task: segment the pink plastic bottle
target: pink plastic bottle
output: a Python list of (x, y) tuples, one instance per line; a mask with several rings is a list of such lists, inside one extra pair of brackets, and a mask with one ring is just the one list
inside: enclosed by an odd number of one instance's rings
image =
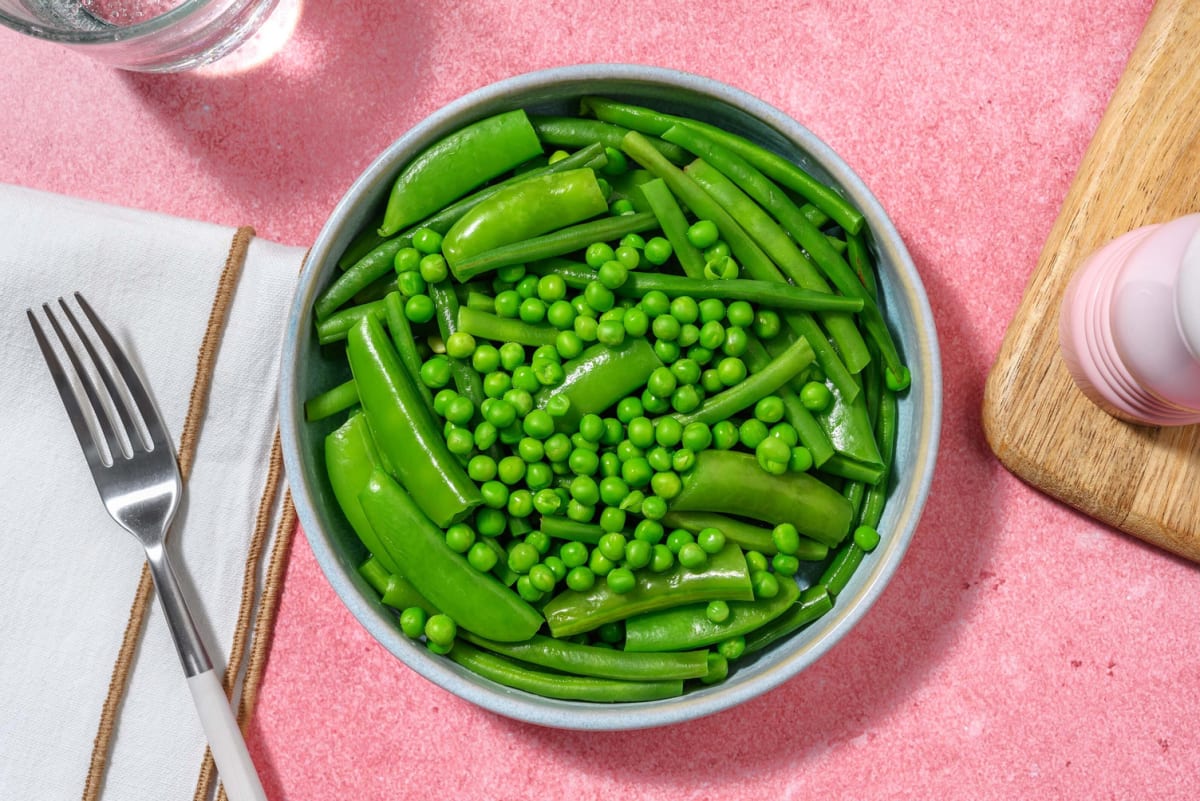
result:
[(1116, 418), (1135, 423), (1162, 427), (1200, 423), (1200, 214), (1191, 214), (1166, 223), (1151, 225), (1131, 231), (1105, 245), (1086, 260), (1068, 284), (1061, 309), (1059, 333), (1062, 354), (1072, 378), (1087, 397)]

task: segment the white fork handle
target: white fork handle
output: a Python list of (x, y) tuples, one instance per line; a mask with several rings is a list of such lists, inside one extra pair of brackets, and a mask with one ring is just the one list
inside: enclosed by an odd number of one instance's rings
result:
[(208, 741), (212, 756), (229, 801), (266, 801), (266, 797), (223, 687), (214, 670), (210, 669), (187, 678)]

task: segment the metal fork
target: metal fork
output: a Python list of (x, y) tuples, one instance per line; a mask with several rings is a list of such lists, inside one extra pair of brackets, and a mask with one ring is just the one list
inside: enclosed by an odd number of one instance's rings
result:
[[(85, 397), (81, 398), (32, 308), (27, 315), (109, 515), (143, 544), (149, 569), (227, 796), (231, 801), (265, 800), (265, 795), (223, 687), (203, 644), (166, 551), (165, 540), (183, 492), (179, 469), (170, 437), (146, 386), (115, 339), (80, 293), (73, 296), (119, 375), (114, 376), (80, 321), (61, 297), (57, 302), (86, 354), (80, 355), (48, 302), (41, 307), (69, 362)], [(91, 372), (99, 376), (104, 387), (97, 387)]]

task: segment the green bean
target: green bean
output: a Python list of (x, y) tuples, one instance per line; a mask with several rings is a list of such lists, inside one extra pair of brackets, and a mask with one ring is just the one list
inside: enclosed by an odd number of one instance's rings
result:
[(539, 530), (554, 539), (577, 542), (593, 545), (597, 544), (606, 532), (600, 525), (580, 522), (552, 515), (542, 515), (540, 522)]
[(645, 212), (627, 215), (606, 217), (563, 227), (549, 233), (498, 246), (475, 253), (453, 264), (454, 275), (460, 280), (467, 280), (475, 276), (507, 266), (559, 256), (579, 250), (595, 242), (614, 240), (632, 233), (639, 233), (651, 230), (657, 225), (653, 213)]
[(746, 654), (757, 653), (782, 638), (791, 634), (818, 619), (832, 609), (832, 599), (826, 587), (819, 583), (804, 590), (798, 602), (782, 615), (746, 636)]
[[(677, 141), (686, 139), (688, 148), (699, 153), (771, 212), (837, 288), (845, 295), (864, 298), (867, 304), (863, 311), (861, 323), (878, 348), (890, 371), (897, 377), (901, 376), (903, 366), (894, 342), (876, 303), (840, 253), (830, 243), (827, 238), (800, 213), (798, 208), (763, 175), (751, 165), (709, 137), (684, 128), (663, 134)], [(856, 229), (846, 229), (857, 234)]]
[[(634, 131), (625, 137), (624, 146), (629, 155), (666, 182), (668, 186), (695, 214), (716, 223), (724, 240), (728, 243), (744, 269), (756, 280), (783, 282), (783, 278), (778, 268), (734, 219), (690, 177), (659, 155), (642, 135)], [(857, 385), (841, 359), (824, 338), (815, 320), (810, 315), (787, 315), (789, 325), (800, 326), (797, 331), (808, 338), (828, 378), (837, 383), (848, 398), (857, 393)]]
[[(452, 335), (461, 330), (459, 319), (461, 308), (451, 280), (445, 280), (428, 284), (428, 292), (435, 305), (435, 314), (440, 335), (444, 343), (450, 341)], [(477, 410), (480, 406), (484, 398), (482, 379), (469, 363), (457, 358), (451, 358), (450, 363), (454, 382), (459, 394), (469, 399)]]
[(478, 338), (499, 342), (513, 342), (533, 347), (555, 344), (559, 331), (551, 325), (526, 323), (517, 319), (504, 318), (497, 315), (466, 306), (459, 306), (457, 328)]
[(680, 696), (683, 692), (683, 680), (646, 681), (642, 682), (570, 675), (527, 668), (516, 662), (469, 645), (459, 639), (447, 654), (449, 658), (474, 673), (504, 686), (555, 699), (611, 703), (649, 701)]
[(384, 298), (385, 319), (390, 337), (402, 364), (420, 395), (427, 409), (432, 412), (434, 407), (432, 394), (429, 389), (420, 379), (422, 360), (410, 322), (404, 312), (402, 298), (398, 292), (393, 292)]
[[(811, 453), (814, 465), (819, 467), (825, 464), (835, 453), (835, 449), (828, 435), (814, 416), (803, 404), (792, 389), (787, 384), (778, 388), (776, 392), (784, 403), (786, 419), (797, 431), (800, 441)], [(747, 344), (744, 360), (752, 373), (760, 371), (770, 363), (770, 357), (764, 347), (757, 339), (751, 338)]]
[[(747, 231), (787, 276), (799, 286), (815, 291), (832, 292), (829, 284), (789, 236), (770, 217), (755, 200), (748, 196), (720, 170), (702, 160), (697, 160), (684, 170), (690, 175), (745, 227)], [(837, 347), (847, 368), (854, 373), (860, 372), (869, 361), (870, 355), (854, 319), (846, 314), (824, 314), (819, 317)]]
[[(721, 530), (728, 540), (748, 551), (756, 551), (768, 556), (776, 554), (778, 550), (773, 538), (771, 529), (728, 515), (716, 513), (672, 510), (663, 517), (662, 524), (670, 528), (681, 528), (696, 533), (709, 528)], [(806, 537), (800, 537), (795, 556), (804, 561), (823, 561), (828, 554), (828, 546)]]
[[(629, 297), (640, 297), (651, 291), (660, 291), (672, 297), (683, 296), (699, 299), (715, 298), (730, 301), (741, 300), (776, 309), (815, 311), (831, 309), (854, 312), (862, 309), (862, 300), (807, 290), (784, 283), (746, 279), (730, 279), (718, 280), (675, 275), (657, 272), (630, 272), (623, 283), (615, 290), (618, 295)], [(586, 265), (559, 258), (536, 262), (532, 267), (536, 274), (553, 274), (561, 276), (569, 287), (582, 288), (598, 277), (597, 273)]]
[(813, 352), (806, 339), (800, 338), (783, 353), (772, 360), (759, 371), (748, 376), (738, 384), (705, 399), (699, 408), (688, 414), (676, 413), (672, 416), (685, 426), (695, 422), (710, 424), (729, 418), (738, 412), (753, 405), (762, 398), (778, 390), (813, 361)]
[(305, 421), (313, 422), (330, 417), (340, 412), (351, 408), (358, 403), (358, 396), (357, 391), (352, 378), (307, 400), (304, 405)]
[(339, 275), (318, 297), (314, 305), (314, 316), (318, 322), (324, 321), (333, 315), (335, 311), (370, 284), (392, 272), (395, 255), (402, 247), (400, 240), (387, 240), (378, 245)]
[(863, 214), (833, 190), (790, 161), (742, 137), (698, 120), (674, 116), (602, 98), (589, 96), (582, 99), (582, 107), (603, 121), (621, 125), (637, 131), (661, 137), (674, 125), (684, 125), (701, 131), (742, 156), (768, 175), (806, 198), (850, 233), (857, 233), (862, 227), (864, 220)]
[[(628, 131), (620, 126), (592, 119), (574, 117), (547, 115), (531, 115), (530, 119), (535, 130), (544, 144), (559, 147), (579, 147), (594, 143), (600, 143), (604, 146), (619, 149), (622, 138)], [(687, 160), (687, 153), (680, 146), (659, 140), (655, 145), (663, 155), (675, 163), (682, 164)]]
[(686, 275), (693, 278), (704, 278), (705, 259), (703, 253), (688, 239), (687, 232), (689, 226), (684, 213), (665, 182), (660, 177), (641, 185), (642, 195), (650, 207), (670, 244), (675, 255)]
[(874, 528), (878, 527), (888, 492), (888, 480), (894, 455), (895, 440), (898, 421), (897, 399), (895, 393), (885, 389), (880, 399), (880, 407), (876, 425), (876, 439), (879, 447), (883, 469), (878, 481), (868, 488), (864, 499), (860, 523)]
[(569, 674), (632, 681), (648, 681), (698, 678), (707, 674), (707, 656), (704, 650), (675, 653), (638, 653), (565, 641), (537, 634), (527, 643), (499, 643), (468, 633), (463, 636), (468, 642), (493, 652), (527, 663)]
[(318, 339), (319, 343), (323, 345), (346, 339), (347, 332), (353, 327), (365, 316), (372, 316), (378, 320), (384, 319), (386, 312), (384, 300), (377, 300), (356, 306), (352, 306), (338, 311), (316, 324)]

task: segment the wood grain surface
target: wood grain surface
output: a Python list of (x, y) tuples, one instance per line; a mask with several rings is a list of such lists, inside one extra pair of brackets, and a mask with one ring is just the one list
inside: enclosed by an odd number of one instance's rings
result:
[(1200, 560), (1200, 426), (1157, 428), (1132, 425), (1114, 419), (1087, 400), (1070, 378), (1058, 347), (1059, 307), (1069, 278), (1091, 252), (1126, 231), (1200, 210), (1200, 4), (1192, 0), (1161, 0), (1154, 8), (1081, 165), (988, 377), (983, 403), (983, 424), (990, 447), (1009, 470), (1035, 487), (1101, 521), (1195, 562)]

